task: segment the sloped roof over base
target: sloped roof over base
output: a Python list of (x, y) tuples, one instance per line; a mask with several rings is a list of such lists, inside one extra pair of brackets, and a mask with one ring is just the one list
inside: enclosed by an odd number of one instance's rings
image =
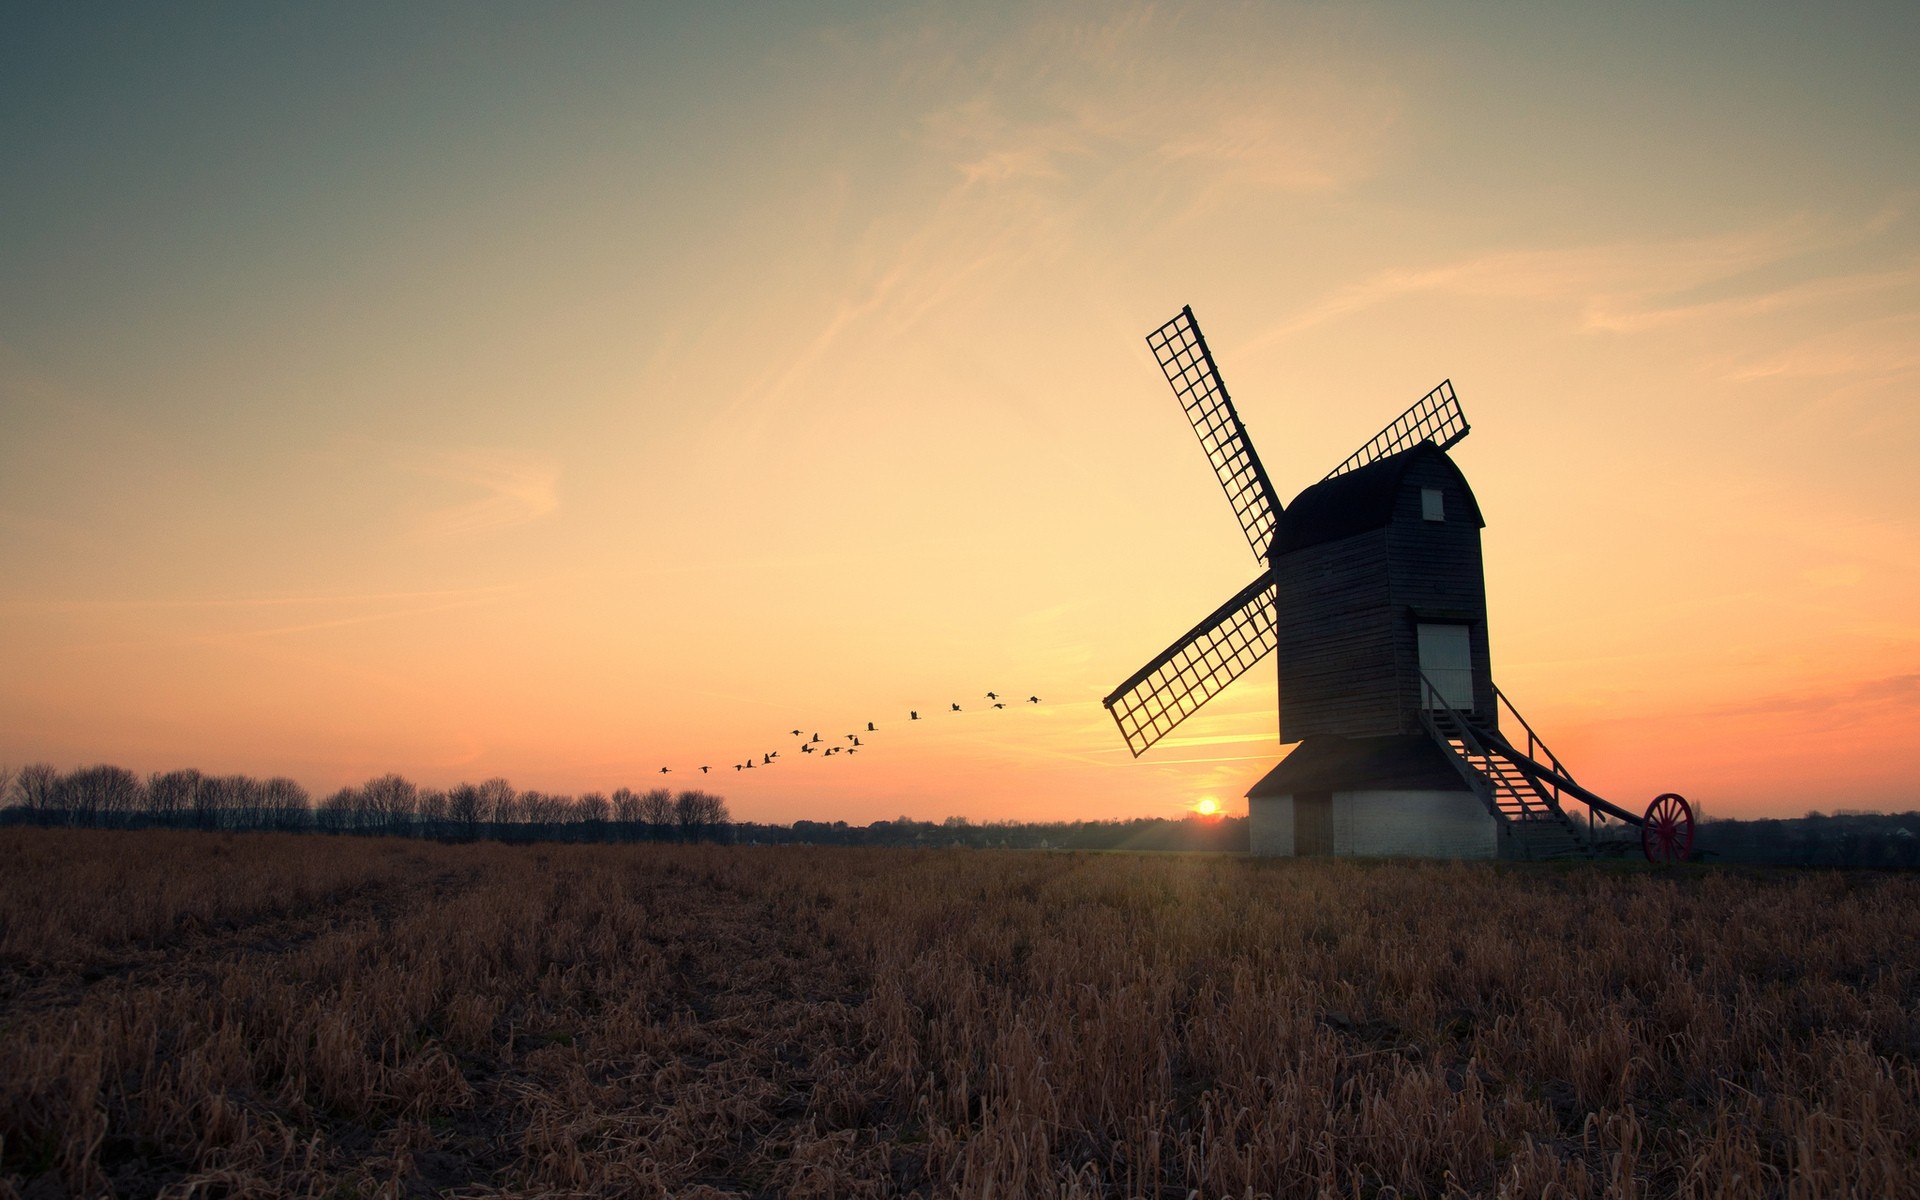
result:
[(1247, 792), (1249, 798), (1316, 792), (1383, 790), (1470, 790), (1437, 744), (1429, 736), (1416, 734), (1353, 738), (1325, 736), (1306, 739)]

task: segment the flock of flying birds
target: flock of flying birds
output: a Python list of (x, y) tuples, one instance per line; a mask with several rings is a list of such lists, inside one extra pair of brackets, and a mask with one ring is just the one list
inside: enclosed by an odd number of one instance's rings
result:
[[(824, 743), (821, 733), (814, 731), (807, 737), (808, 731), (796, 728), (789, 731), (789, 736), (802, 739), (799, 744), (799, 754), (815, 755), (823, 759), (843, 754), (852, 755), (866, 746), (860, 735), (880, 732), (876, 722), (864, 721), (864, 730), (844, 734), (845, 745), (838, 740)], [(776, 749), (748, 756), (744, 761), (730, 764), (735, 771), (772, 767), (781, 757), (781, 750)], [(1012, 701), (1003, 698), (1000, 693), (989, 691), (983, 694), (993, 710), (1005, 710)], [(950, 714), (964, 712), (961, 703), (952, 702), (946, 711)], [(909, 710), (907, 719), (914, 722), (922, 719), (921, 710)], [(1032, 695), (1024, 703), (1035, 705), (1042, 703), (1040, 696)], [(696, 768), (702, 774), (707, 774), (713, 769), (709, 764)], [(658, 772), (663, 775), (672, 773), (672, 768), (661, 766)]]

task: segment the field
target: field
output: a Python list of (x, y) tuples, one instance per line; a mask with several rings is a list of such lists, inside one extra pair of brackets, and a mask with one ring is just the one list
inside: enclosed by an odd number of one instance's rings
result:
[(1226, 857), (683, 846), (467, 846), (307, 835), (4, 830), (0, 853), (0, 1194), (234, 1196), (516, 1195), (699, 1196), (1914, 1196), (1920, 1189), (1920, 883), (1914, 875), (1428, 864), (1278, 863)]

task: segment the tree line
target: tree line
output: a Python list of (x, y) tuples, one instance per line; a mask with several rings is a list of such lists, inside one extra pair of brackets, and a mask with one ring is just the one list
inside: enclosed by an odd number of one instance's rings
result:
[(602, 841), (725, 841), (733, 826), (724, 798), (701, 790), (629, 789), (573, 795), (518, 790), (502, 777), (440, 789), (422, 788), (394, 773), (339, 789), (316, 802), (298, 782), (281, 776), (262, 781), (246, 775), (213, 775), (190, 769), (153, 773), (144, 779), (122, 767), (101, 764), (65, 772), (41, 762), (10, 773), (0, 769), (0, 813), (8, 823), (103, 828), (178, 828), (229, 831), (314, 831), (326, 833), (464, 839)]
[(1103, 850), (1246, 851), (1245, 817), (975, 823), (958, 816), (935, 822), (902, 817), (865, 824), (800, 820), (787, 824), (734, 822), (723, 798), (701, 790), (624, 789), (578, 796), (516, 789), (502, 777), (440, 790), (421, 787), (394, 773), (333, 792), (315, 802), (299, 783), (285, 776), (261, 780), (244, 775), (213, 775), (190, 769), (140, 776), (124, 768), (102, 764), (65, 772), (41, 762), (12, 773), (0, 767), (0, 823), (129, 829), (175, 828), (223, 831), (281, 831), (502, 841), (725, 841), (754, 844)]

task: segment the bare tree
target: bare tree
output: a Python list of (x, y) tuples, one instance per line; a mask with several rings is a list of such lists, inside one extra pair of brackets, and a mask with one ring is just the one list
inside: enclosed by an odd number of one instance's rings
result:
[(129, 817), (142, 806), (142, 788), (138, 777), (124, 768), (103, 764), (74, 770), (66, 777), (61, 786), (67, 812), (73, 823), (93, 825), (124, 825)]
[(0, 809), (12, 806), (14, 794), (13, 786), (18, 774), (17, 770), (0, 764)]
[(724, 800), (719, 796), (699, 790), (681, 791), (675, 801), (675, 815), (683, 839), (689, 841), (720, 837), (729, 821), (729, 817)]
[(357, 789), (350, 787), (343, 787), (322, 800), (315, 813), (316, 826), (324, 831), (335, 833), (351, 832), (357, 828), (362, 801)]
[(724, 799), (714, 794), (702, 791), (693, 791), (681, 794), (678, 802), (690, 809), (693, 815), (693, 828), (696, 836), (701, 839), (724, 840), (730, 820)]
[(227, 784), (224, 778), (201, 776), (198, 780), (192, 803), (192, 824), (199, 829), (216, 829), (221, 827), (227, 807)]
[(201, 773), (192, 768), (150, 775), (146, 791), (147, 810), (154, 822), (165, 825), (180, 825), (185, 823), (189, 814), (193, 811), (201, 782)]
[(623, 840), (633, 841), (638, 835), (638, 828), (643, 819), (641, 797), (625, 786), (615, 790), (611, 798), (612, 814), (620, 829), (620, 835)]
[(535, 837), (551, 837), (560, 825), (565, 822), (572, 804), (572, 797), (529, 790), (521, 795), (522, 817), (533, 829), (529, 831)]
[(46, 820), (59, 810), (62, 775), (56, 767), (47, 763), (32, 763), (21, 769), (15, 781), (23, 806), (35, 812), (37, 819)]
[(243, 774), (221, 776), (217, 781), (219, 800), (219, 827), (227, 829), (254, 829), (262, 827), (266, 817), (265, 791), (261, 782)]
[(662, 840), (666, 839), (676, 819), (676, 807), (673, 795), (667, 788), (653, 788), (639, 799), (641, 818), (647, 826), (649, 840)]
[(448, 823), (451, 801), (449, 792), (436, 789), (425, 789), (420, 792), (418, 803), (418, 816), (420, 836), (443, 836)]
[(482, 818), (493, 827), (493, 837), (504, 837), (504, 828), (518, 820), (515, 790), (505, 778), (495, 777), (482, 782), (478, 788)]
[(488, 805), (479, 786), (463, 782), (454, 786), (448, 793), (448, 818), (463, 838), (475, 838), (479, 837), (481, 824), (491, 818)]
[(418, 802), (417, 787), (402, 776), (391, 773), (369, 781), (359, 789), (364, 799), (367, 826), (373, 831), (394, 835), (410, 835), (416, 817)]
[(611, 806), (607, 795), (597, 792), (591, 792), (581, 796), (575, 803), (571, 815), (573, 820), (582, 827), (584, 838), (598, 841), (607, 839), (608, 831), (607, 827)]
[(263, 815), (262, 827), (281, 830), (298, 830), (306, 828), (312, 817), (309, 794), (298, 782), (286, 777), (273, 777), (261, 785), (261, 807)]
[(709, 835), (723, 841), (730, 836), (731, 819), (729, 810), (723, 797), (716, 794), (702, 792), (702, 822)]

